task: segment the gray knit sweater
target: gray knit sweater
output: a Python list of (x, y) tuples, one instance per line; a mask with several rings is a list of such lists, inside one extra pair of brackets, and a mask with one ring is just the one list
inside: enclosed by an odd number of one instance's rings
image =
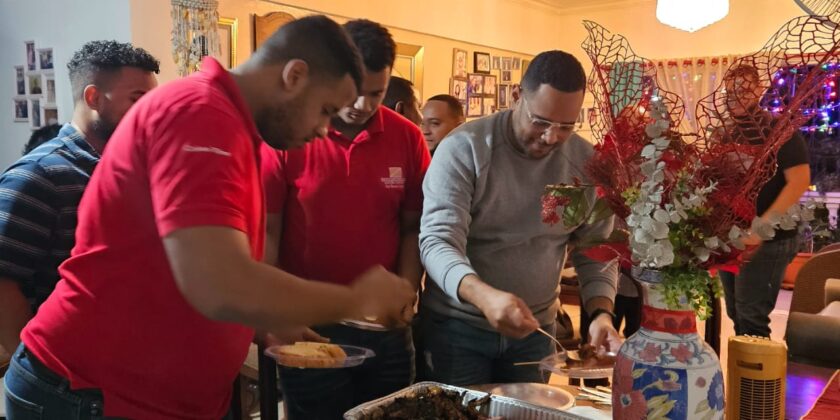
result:
[[(457, 292), (461, 281), (468, 274), (475, 274), (492, 287), (515, 294), (527, 303), (542, 326), (552, 322), (555, 316), (559, 274), (566, 257), (568, 245), (578, 239), (606, 238), (612, 230), (612, 219), (593, 225), (566, 227), (560, 223), (551, 227), (541, 222), (541, 196), (546, 184), (572, 183), (575, 176), (585, 181), (584, 166), (593, 153), (592, 145), (575, 134), (543, 159), (530, 159), (512, 147), (512, 111), (505, 111), (467, 123), (450, 133), (439, 146), (424, 181), (424, 204), (420, 237), (421, 258), (428, 274), (422, 305), (424, 311), (459, 318), (481, 328), (492, 329), (476, 306), (460, 300)], [(597, 263), (573, 251), (572, 257), (581, 285), (581, 296), (584, 302), (596, 296), (603, 296), (613, 300), (616, 292), (617, 272), (614, 264)], [(589, 191), (589, 200), (594, 199), (594, 191)]]

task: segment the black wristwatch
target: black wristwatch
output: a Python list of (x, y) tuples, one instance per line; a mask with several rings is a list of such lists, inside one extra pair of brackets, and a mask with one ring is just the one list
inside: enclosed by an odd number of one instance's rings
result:
[(613, 312), (606, 309), (600, 308), (596, 308), (590, 315), (590, 322), (595, 320), (599, 315), (604, 314), (608, 314), (613, 322), (614, 320), (615, 322), (616, 316)]

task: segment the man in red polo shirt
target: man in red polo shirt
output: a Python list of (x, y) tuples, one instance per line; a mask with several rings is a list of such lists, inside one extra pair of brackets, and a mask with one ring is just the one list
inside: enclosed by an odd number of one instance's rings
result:
[(330, 117), (355, 97), (362, 73), (361, 59), (346, 33), (334, 22), (319, 15), (298, 20), (281, 27), (245, 64), (228, 73), (213, 59), (204, 60), (202, 72), (159, 88), (137, 103), (118, 126), (81, 202), (76, 247), (60, 271), (63, 280), (22, 333), (22, 342), (6, 376), (7, 413), (11, 419), (48, 418), (75, 419), (96, 417), (220, 419), (229, 408), (231, 386), (246, 356), (255, 328), (292, 339), (311, 338), (316, 335), (299, 326), (321, 324), (343, 319), (372, 317), (384, 322), (403, 323), (414, 297), (412, 285), (379, 267), (362, 274), (352, 287), (308, 281), (261, 263), (264, 239), (264, 198), (259, 173), (259, 147), (263, 141), (279, 149), (298, 146), (325, 134)]
[[(421, 274), (418, 239), (420, 214), (422, 210), (422, 180), (430, 160), (428, 149), (418, 128), (404, 117), (380, 105), (386, 91), (395, 57), (395, 43), (385, 27), (371, 21), (355, 20), (343, 25), (364, 57), (365, 71), (360, 93), (353, 106), (345, 107), (333, 121), (328, 134), (299, 150), (277, 152), (264, 148), (263, 173), (267, 198), (269, 235), (267, 241), (267, 258), (279, 256), (278, 266), (296, 275), (330, 284), (350, 284), (356, 276), (377, 264), (419, 285)], [(339, 370), (315, 370), (281, 369), (280, 377), (288, 419), (335, 419), (357, 404), (377, 398), (409, 385), (414, 377), (413, 350), (410, 327), (392, 330), (356, 320), (318, 328), (318, 332), (334, 342), (371, 348), (378, 355), (358, 368)]]

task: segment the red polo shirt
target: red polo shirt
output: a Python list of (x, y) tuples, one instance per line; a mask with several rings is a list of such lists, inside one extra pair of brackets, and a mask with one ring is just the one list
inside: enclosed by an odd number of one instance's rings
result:
[(140, 419), (165, 418), (220, 419), (228, 409), (233, 382), (246, 356), (254, 332), (248, 327), (206, 319), (185, 300), (175, 283), (161, 239), (176, 230), (197, 226), (227, 226), (247, 233), (254, 259), (261, 258), (264, 235), (264, 204), (259, 174), (258, 148), (262, 141), (233, 80), (215, 60), (204, 61), (203, 71), (153, 90), (136, 104), (118, 126), (80, 204), (76, 245), (70, 258), (60, 268), (61, 279), (54, 292), (23, 331), (22, 339), (28, 349), (53, 371), (69, 379), (73, 389), (98, 388), (103, 391), (105, 415)]
[(279, 265), (293, 274), (309, 279), (341, 284), (347, 284), (373, 265), (380, 264), (389, 270), (396, 271), (400, 239), (400, 212), (405, 211), (422, 211), (422, 181), (430, 161), (429, 151), (420, 131), (414, 124), (387, 108), (381, 107), (355, 139), (349, 139), (332, 129), (327, 138), (317, 139), (300, 150), (277, 151), (263, 146), (263, 177), (268, 213), (284, 212), (283, 231), (279, 251)]

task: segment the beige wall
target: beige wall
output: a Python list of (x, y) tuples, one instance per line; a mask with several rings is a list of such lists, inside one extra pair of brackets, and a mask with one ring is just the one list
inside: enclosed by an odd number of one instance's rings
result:
[[(694, 33), (688, 33), (663, 25), (655, 19), (655, 0), (628, 1), (617, 6), (564, 13), (524, 0), (424, 0), (421, 4), (389, 0), (286, 0), (282, 1), (250, 0), (220, 0), (219, 15), (239, 18), (238, 62), (245, 60), (251, 52), (251, 15), (283, 10), (297, 16), (320, 12), (342, 21), (351, 18), (363, 17), (378, 21), (389, 27), (398, 41), (423, 46), (425, 55), (424, 96), (448, 90), (452, 48), (458, 47), (470, 51), (486, 51), (492, 54), (528, 56), (549, 49), (563, 49), (577, 55), (588, 69), (589, 65), (580, 45), (586, 35), (581, 22), (585, 19), (596, 21), (611, 31), (626, 36), (638, 54), (651, 58), (671, 58), (746, 53), (759, 49), (784, 22), (802, 13), (792, 0), (731, 0), (729, 15), (721, 21)], [(132, 40), (162, 59), (162, 82), (176, 77), (170, 49), (171, 18), (169, 0), (130, 0)]]
[[(472, 69), (473, 51), (487, 52), (492, 55), (511, 56), (529, 59), (532, 55), (527, 53), (532, 49), (524, 49), (513, 51), (487, 47), (495, 44), (481, 41), (481, 36), (477, 36), (479, 25), (462, 22), (457, 26), (453, 20), (453, 27), (473, 26), (477, 31), (470, 37), (474, 43), (456, 40), (400, 27), (400, 24), (409, 23), (403, 20), (407, 16), (398, 9), (392, 9), (392, 14), (383, 13), (379, 6), (386, 7), (391, 3), (377, 1), (361, 2), (357, 9), (345, 10), (338, 6), (346, 5), (351, 2), (337, 2), (299, 1), (295, 3), (308, 4), (305, 8), (294, 6), (282, 6), (271, 2), (252, 0), (243, 1), (221, 0), (219, 8), (220, 16), (239, 19), (239, 38), (237, 44), (237, 61), (241, 63), (250, 55), (252, 48), (251, 35), (253, 31), (251, 19), (252, 14), (262, 15), (276, 11), (286, 12), (296, 17), (304, 16), (315, 13), (323, 13), (342, 23), (351, 18), (363, 17), (379, 21), (388, 27), (397, 42), (415, 45), (423, 47), (423, 68), (422, 100), (437, 94), (449, 92), (450, 77), (452, 72), (452, 60), (453, 48), (467, 49), (469, 58), (468, 69)], [(320, 9), (316, 7), (331, 5), (335, 7)], [(506, 31), (494, 31), (496, 37)], [(507, 33), (512, 35), (516, 32), (510, 28)], [(414, 17), (413, 22), (424, 20)], [(381, 20), (376, 15), (383, 15)]]
[(655, 1), (631, 3), (623, 7), (613, 8), (560, 17), (560, 26), (568, 29), (557, 48), (565, 49), (584, 58), (584, 54), (579, 44), (586, 38), (586, 33), (581, 23), (584, 19), (595, 21), (612, 32), (622, 34), (627, 38), (637, 54), (649, 58), (676, 58), (747, 53), (760, 49), (767, 41), (784, 23), (793, 18), (805, 14), (790, 0), (730, 0), (730, 14), (719, 22), (693, 33), (689, 33), (669, 27), (659, 22), (655, 15)]

